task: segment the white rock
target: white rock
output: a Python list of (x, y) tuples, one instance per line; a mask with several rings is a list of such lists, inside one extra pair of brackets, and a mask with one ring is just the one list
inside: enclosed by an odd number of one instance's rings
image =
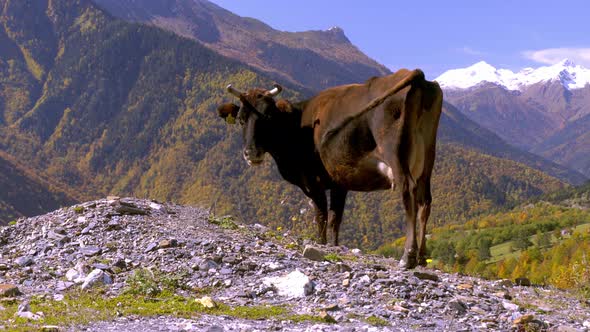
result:
[(506, 310), (515, 311), (519, 310), (519, 306), (513, 303), (505, 301), (504, 302), (503, 300), (502, 305)]
[(270, 271), (276, 271), (284, 268), (283, 267), (281, 264), (274, 262), (267, 262), (262, 265), (264, 266)]
[(84, 283), (81, 285), (82, 289), (86, 289), (98, 284), (105, 284), (105, 285), (113, 283), (112, 278), (106, 273), (102, 270), (98, 269), (94, 269), (84, 280)]
[(357, 248), (353, 248), (355, 249), (351, 249), (351, 252), (355, 255), (359, 255), (361, 254), (361, 250)]
[(159, 210), (158, 211), (162, 209), (162, 205), (152, 202), (149, 205), (149, 207), (155, 210)]
[(303, 297), (312, 293), (313, 293), (314, 285), (312, 281), (303, 273), (298, 270), (296, 270), (286, 275), (281, 277), (272, 277), (264, 278), (263, 281), (264, 285), (273, 286), (277, 289), (279, 295), (291, 298), (296, 297)]
[(584, 327), (589, 328), (590, 328), (590, 321), (584, 321), (583, 324)]
[(18, 317), (27, 319), (32, 320), (39, 320), (43, 318), (42, 315), (33, 313), (29, 311), (24, 311), (22, 312), (17, 312), (15, 315)]
[(77, 222), (80, 223), (84, 223), (86, 221), (86, 217), (82, 216), (81, 216), (77, 218)]
[(69, 269), (66, 273), (66, 275), (65, 276), (68, 281), (72, 281), (78, 283), (78, 281), (80, 277), (80, 273), (75, 269)]
[(359, 283), (366, 284), (370, 283), (370, 277), (368, 275), (364, 275), (359, 279)]

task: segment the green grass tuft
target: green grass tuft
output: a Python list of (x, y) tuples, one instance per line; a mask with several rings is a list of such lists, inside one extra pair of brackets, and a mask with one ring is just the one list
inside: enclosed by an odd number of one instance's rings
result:
[(216, 217), (211, 215), (208, 220), (210, 224), (211, 223), (217, 225), (222, 228), (225, 229), (235, 230), (239, 228), (237, 224), (234, 221), (234, 217), (232, 216), (228, 216)]
[(324, 256), (324, 259), (331, 262), (342, 262), (343, 260), (343, 258), (339, 255), (335, 253), (328, 253), (328, 254)]
[(30, 301), (32, 312), (44, 312), (44, 319), (33, 322), (14, 317), (18, 304), (5, 305), (5, 310), (0, 311), (0, 320), (8, 330), (21, 331), (39, 330), (42, 325), (56, 325), (63, 328), (88, 324), (92, 322), (113, 320), (117, 317), (134, 316), (167, 316), (187, 318), (195, 318), (201, 314), (220, 315), (253, 320), (265, 320), (269, 319), (286, 320), (297, 322), (304, 322), (308, 321), (321, 322), (321, 318), (316, 316), (293, 314), (287, 307), (273, 306), (238, 306), (234, 307), (219, 303), (216, 308), (206, 308), (193, 298), (182, 297), (166, 290), (162, 291), (156, 296), (147, 296), (127, 293), (114, 297), (104, 296), (104, 290), (97, 289), (90, 292), (74, 291), (66, 294), (63, 301), (57, 301), (44, 297), (33, 297)]
[(366, 322), (372, 325), (377, 327), (381, 327), (390, 326), (390, 323), (386, 320), (382, 318), (375, 316), (371, 316), (367, 318), (366, 317)]

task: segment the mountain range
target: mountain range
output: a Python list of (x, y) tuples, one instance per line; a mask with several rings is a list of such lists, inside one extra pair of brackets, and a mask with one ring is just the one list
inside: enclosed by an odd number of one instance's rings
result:
[(285, 32), (276, 30), (256, 19), (236, 15), (206, 0), (96, 0), (94, 1), (114, 16), (130, 21), (150, 24), (195, 40), (222, 55), (238, 60), (264, 72), (275, 80), (297, 84), (300, 90), (310, 89), (316, 91), (329, 87), (354, 82), (361, 82), (372, 76), (379, 76), (391, 73), (388, 69), (367, 56), (349, 41), (341, 28), (334, 27), (324, 31)]
[(528, 68), (516, 73), (506, 69), (497, 69), (483, 61), (467, 68), (450, 70), (437, 78), (444, 90), (446, 100), (454, 105), (468, 117), (484, 127), (489, 129), (511, 144), (539, 155), (590, 176), (590, 96), (590, 70), (566, 59), (552, 66), (544, 66), (536, 69)]
[[(301, 233), (314, 227), (307, 201), (300, 192), (280, 179), (273, 163), (269, 162), (257, 168), (249, 168), (239, 156), (241, 145), (239, 128), (227, 126), (216, 117), (215, 107), (230, 99), (223, 89), (229, 82), (240, 88), (272, 86), (283, 75), (284, 98), (301, 99), (327, 84), (362, 82), (371, 75), (385, 73), (374, 64), (374, 71), (356, 70), (332, 56), (331, 60), (355, 74), (335, 77), (333, 67), (320, 65), (315, 70), (316, 85), (304, 87), (306, 71), (272, 73), (284, 66), (279, 63), (254, 65), (226, 55), (194, 37), (188, 38), (171, 29), (163, 29), (152, 22), (137, 23), (135, 8), (171, 2), (138, 1), (124, 2), (137, 7), (120, 7), (117, 15), (105, 10), (105, 1), (97, 4), (88, 0), (0, 0), (0, 150), (32, 173), (69, 186), (68, 192), (77, 192), (76, 199), (85, 200), (109, 194), (130, 195), (211, 207), (216, 214), (233, 214), (246, 221), (263, 222), (272, 227), (285, 227)], [(470, 216), (511, 206), (525, 199), (585, 181), (583, 175), (511, 146), (491, 130), (484, 129), (447, 102), (441, 121), (437, 161), (433, 186), (435, 206), (432, 219), (435, 225), (465, 219)], [(353, 246), (375, 247), (399, 235), (404, 226), (398, 197), (388, 192), (350, 195), (343, 230), (343, 242)], [(202, 7), (233, 15), (207, 2), (199, 1), (185, 11), (179, 4), (189, 5), (194, 2), (177, 0), (175, 12), (183, 17)], [(311, 47), (302, 54), (302, 62), (315, 63), (320, 53)], [(357, 49), (339, 37), (333, 45), (347, 43), (348, 57), (361, 60)], [(265, 30), (252, 29), (249, 33), (253, 39), (259, 39)], [(284, 36), (305, 35), (312, 39), (325, 33), (310, 32)], [(289, 69), (291, 59), (287, 57), (276, 57)], [(331, 47), (322, 36), (310, 45), (322, 44)], [(318, 84), (317, 77), (330, 78)], [(253, 22), (250, 18), (237, 21)]]

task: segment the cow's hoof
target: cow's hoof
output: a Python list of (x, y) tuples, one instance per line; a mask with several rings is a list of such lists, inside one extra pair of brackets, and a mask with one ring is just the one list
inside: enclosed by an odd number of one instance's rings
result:
[(410, 255), (404, 254), (400, 260), (399, 267), (403, 269), (411, 269), (415, 268), (418, 264), (416, 257)]

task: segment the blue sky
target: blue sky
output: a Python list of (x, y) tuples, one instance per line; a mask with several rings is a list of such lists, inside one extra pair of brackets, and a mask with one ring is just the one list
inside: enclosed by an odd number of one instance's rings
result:
[(365, 53), (393, 70), (403, 67), (410, 68), (422, 68), (431, 80), (448, 69), (464, 67), (483, 60), (498, 68), (507, 68), (513, 70), (555, 63), (566, 57), (577, 63), (590, 68), (590, 1), (553, 0), (549, 1), (509, 0), (471, 0), (455, 1), (451, 0), (425, 1), (366, 0), (362, 1), (330, 0), (275, 1), (267, 0), (211, 0), (215, 3), (241, 16), (254, 17), (281, 31), (325, 30), (335, 25), (343, 28), (348, 38)]

